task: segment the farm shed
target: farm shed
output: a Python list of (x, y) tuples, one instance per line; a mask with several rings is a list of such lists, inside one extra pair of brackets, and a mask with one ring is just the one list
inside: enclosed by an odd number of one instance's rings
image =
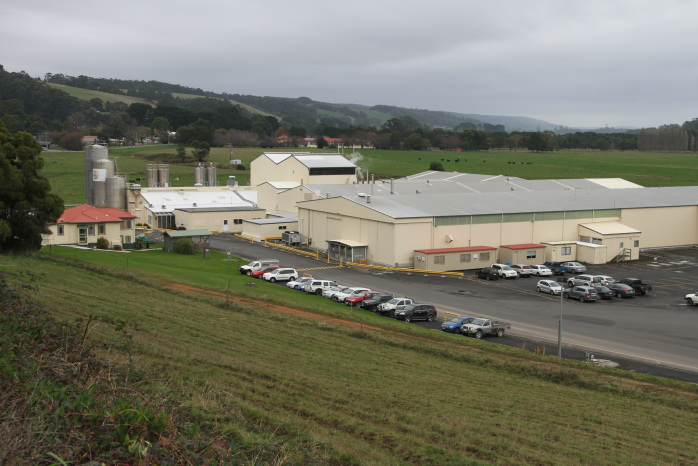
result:
[(164, 231), (164, 244), (163, 249), (168, 252), (174, 252), (174, 244), (178, 238), (190, 238), (194, 244), (195, 250), (200, 252), (209, 247), (209, 238), (212, 234), (209, 230), (202, 229), (198, 230), (190, 230), (168, 231)]
[(497, 248), (488, 246), (476, 246), (472, 247), (467, 247), (445, 248), (414, 250), (414, 268), (420, 270), (450, 271), (459, 270), (478, 269), (489, 266), (496, 261), (496, 254)]

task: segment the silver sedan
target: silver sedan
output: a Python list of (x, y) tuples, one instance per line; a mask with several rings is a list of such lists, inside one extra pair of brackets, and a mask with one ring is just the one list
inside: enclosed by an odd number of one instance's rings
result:
[(572, 272), (577, 274), (586, 272), (586, 267), (580, 263), (578, 262), (565, 262), (561, 264), (569, 269), (568, 270)]
[(548, 293), (552, 295), (558, 295), (562, 292), (562, 288), (561, 284), (551, 280), (540, 280), (537, 284), (536, 290), (539, 292), (543, 292)]

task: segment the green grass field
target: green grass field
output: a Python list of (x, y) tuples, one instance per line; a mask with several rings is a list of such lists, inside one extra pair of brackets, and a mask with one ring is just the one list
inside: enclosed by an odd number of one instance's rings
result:
[[(359, 166), (380, 177), (400, 177), (428, 170), (431, 161), (443, 161), (444, 168), (448, 171), (497, 175), (517, 176), (527, 179), (548, 179), (620, 177), (647, 187), (695, 185), (698, 174), (698, 156), (691, 154), (666, 154), (631, 152), (560, 152), (541, 154), (530, 153), (526, 151), (516, 153), (502, 152), (481, 152), (475, 153), (395, 151), (373, 150), (357, 150), (362, 156)], [(145, 174), (145, 164), (159, 162), (170, 163), (170, 178), (174, 186), (192, 186), (194, 182), (193, 167), (190, 162), (186, 165), (180, 165), (170, 158), (175, 155), (175, 146), (147, 146), (134, 149), (110, 149), (110, 155), (117, 156), (120, 171), (128, 173), (128, 179), (134, 179)], [(69, 152), (44, 154), (46, 164), (42, 172), (50, 181), (54, 192), (60, 195), (66, 203), (84, 203), (84, 153)], [(318, 151), (306, 148), (292, 149), (234, 148), (233, 159), (241, 159), (247, 170), (219, 169), (218, 174), (219, 184), (225, 185), (228, 176), (233, 174), (241, 185), (248, 185), (250, 162), (263, 152)], [(229, 166), (230, 148), (212, 148), (209, 161)], [(345, 150), (345, 156), (351, 157), (351, 150)], [(507, 161), (516, 161), (517, 165), (507, 164)]]
[(129, 105), (133, 103), (148, 103), (144, 99), (136, 97), (112, 94), (103, 92), (79, 88), (58, 84), (48, 83), (48, 85), (59, 89), (79, 99), (88, 101), (94, 98), (98, 98), (102, 99), (104, 103), (109, 102), (123, 102)]
[[(61, 318), (72, 318), (98, 312), (139, 323), (134, 338), (139, 366), (161, 368), (170, 378), (169, 387), (187, 395), (187, 407), (222, 430), (251, 441), (265, 437), (307, 435), (340, 464), (438, 464), (447, 465), (518, 464), (565, 465), (628, 464), (692, 464), (698, 461), (698, 451), (693, 440), (698, 419), (696, 387), (676, 382), (661, 382), (649, 377), (605, 369), (588, 370), (573, 361), (570, 375), (551, 358), (535, 356), (510, 349), (494, 349), (495, 345), (422, 329), (366, 314), (365, 324), (384, 322), (383, 331), (374, 328), (363, 331), (274, 312), (244, 303), (245, 296), (280, 302), (356, 322), (345, 306), (264, 283), (252, 288), (216, 252), (208, 261), (200, 255), (182, 256), (157, 251), (126, 254), (54, 248), (50, 255), (78, 259), (69, 263), (28, 256), (0, 256), (4, 272), (28, 270), (42, 274), (37, 299)], [(148, 283), (148, 279), (175, 281), (221, 291), (229, 287), (243, 305), (227, 308), (214, 298), (166, 290)], [(90, 334), (98, 340), (109, 337), (100, 326)], [(127, 256), (132, 276), (124, 275)], [(90, 264), (102, 265), (105, 269), (91, 269)]]

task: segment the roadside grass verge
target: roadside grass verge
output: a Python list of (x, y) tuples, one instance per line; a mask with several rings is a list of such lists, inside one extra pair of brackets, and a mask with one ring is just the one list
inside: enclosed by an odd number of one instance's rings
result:
[[(336, 452), (341, 462), (363, 464), (685, 464), (698, 461), (698, 451), (693, 441), (697, 419), (694, 391), (666, 388), (646, 394), (629, 386), (615, 386), (609, 378), (573, 367), (568, 375), (560, 366), (493, 353), (475, 352), (466, 346), (444, 347), (439, 340), (428, 341), (429, 332), (421, 331), (423, 338), (416, 342), (397, 334), (379, 335), (268, 311), (255, 306), (214, 304), (211, 298), (164, 290), (122, 270), (95, 268), (88, 262), (70, 264), (28, 256), (2, 256), (1, 261), (44, 275), (36, 298), (59, 317), (69, 319), (95, 312), (138, 323), (133, 339), (137, 367), (155, 367), (171, 376), (169, 386), (185, 396), (184, 407), (200, 420), (243, 441), (257, 439), (265, 434), (289, 438), (304, 434), (319, 451)], [(106, 337), (101, 326), (91, 332), (95, 342)], [(246, 426), (259, 426), (253, 433)]]

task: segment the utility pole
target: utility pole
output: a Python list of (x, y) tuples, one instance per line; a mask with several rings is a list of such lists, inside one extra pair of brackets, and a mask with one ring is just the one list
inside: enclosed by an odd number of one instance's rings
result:
[(561, 284), (560, 301), (560, 314), (558, 330), (558, 358), (562, 360), (562, 319), (563, 305), (564, 283), (564, 278)]

